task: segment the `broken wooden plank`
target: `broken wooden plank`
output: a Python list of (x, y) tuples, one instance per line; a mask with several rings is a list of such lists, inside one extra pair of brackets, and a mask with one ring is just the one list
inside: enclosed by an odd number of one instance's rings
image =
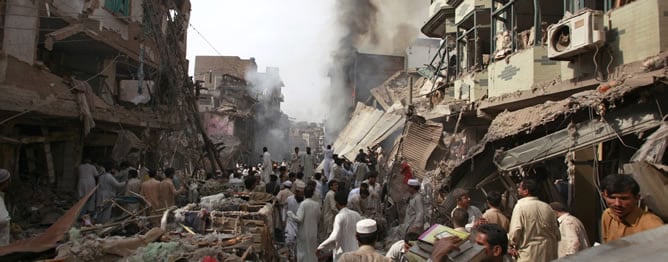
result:
[[(51, 152), (51, 146), (49, 142), (45, 142), (47, 143), (44, 143), (44, 150), (47, 169), (47, 174), (49, 179), (49, 183), (54, 184), (56, 180), (55, 177), (55, 172), (52, 153)], [(42, 133), (46, 136), (48, 136), (48, 128), (42, 127)]]

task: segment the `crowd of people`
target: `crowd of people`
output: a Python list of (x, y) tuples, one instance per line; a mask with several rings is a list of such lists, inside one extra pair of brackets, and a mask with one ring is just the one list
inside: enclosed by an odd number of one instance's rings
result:
[(113, 161), (107, 161), (100, 165), (96, 165), (86, 158), (78, 168), (78, 175), (77, 194), (79, 198), (83, 198), (97, 186), (97, 190), (88, 200), (82, 211), (82, 217), (87, 225), (95, 223), (102, 224), (107, 222), (111, 219), (113, 205), (119, 196), (140, 197), (144, 199), (128, 203), (128, 211), (135, 211), (139, 206), (138, 202), (143, 201), (147, 203), (150, 212), (154, 213), (160, 210), (176, 205), (177, 196), (187, 191), (184, 181), (175, 177), (175, 168), (165, 168), (159, 176), (157, 169), (142, 169), (140, 178), (140, 169), (129, 162), (122, 162), (119, 166)]
[[(427, 220), (420, 181), (412, 176), (409, 166), (402, 160), (401, 171), (405, 188), (409, 194), (403, 218), (397, 227), (403, 238), (388, 247), (387, 253), (376, 242), (383, 237), (389, 224), (384, 213), (384, 187), (378, 182), (380, 150), (360, 150), (353, 163), (337, 156), (330, 145), (324, 149), (324, 161), (318, 162), (309, 149), (302, 153), (296, 147), (289, 163), (274, 163), (267, 148), (263, 149), (263, 163), (257, 167), (239, 166), (229, 174), (226, 183), (240, 191), (274, 194), (274, 222), (277, 244), (284, 246), (291, 261), (319, 261), (331, 257), (335, 261), (406, 261), (408, 252), (423, 232), (431, 226)], [(524, 178), (517, 186), (518, 201), (511, 210), (504, 211), (501, 203), (504, 196), (499, 192), (485, 192), (486, 204), (484, 211), (473, 205), (468, 190), (456, 187), (450, 194), (456, 201), (456, 207), (450, 212), (453, 229), (468, 234), (470, 238), (448, 237), (437, 240), (430, 255), (431, 261), (443, 261), (465, 241), (482, 246), (486, 261), (547, 261), (572, 255), (592, 245), (582, 222), (570, 213), (566, 205), (559, 202), (547, 203), (538, 198), (540, 185), (534, 178)], [(97, 166), (87, 159), (78, 167), (78, 195), (81, 199), (97, 187), (95, 194), (88, 201), (82, 211), (82, 218), (89, 223), (104, 223), (110, 220), (113, 201), (117, 196), (135, 196), (143, 198), (151, 212), (155, 213), (176, 205), (180, 195), (188, 191), (183, 177), (176, 176), (173, 167), (159, 171), (139, 168), (128, 162), (117, 165), (111, 160)], [(600, 189), (607, 206), (601, 217), (601, 234), (603, 243), (661, 226), (663, 222), (659, 217), (646, 210), (639, 208), (640, 190), (638, 183), (630, 175), (608, 175), (601, 182)], [(9, 216), (0, 192), (0, 246), (9, 243)], [(0, 191), (5, 190), (11, 177), (7, 170), (0, 169)], [(315, 172), (318, 163), (323, 167), (322, 172)], [(139, 207), (130, 205), (131, 210)]]
[[(306, 180), (303, 174), (304, 166), (294, 165), (297, 169), (279, 168), (277, 177), (272, 174), (271, 180), (283, 188), (275, 191), (280, 225), (277, 231), (285, 234), (284, 241), (296, 261), (317, 261), (332, 252), (334, 261), (407, 261), (407, 254), (418, 238), (430, 225), (426, 218), (420, 181), (412, 176), (409, 166), (402, 161), (401, 174), (409, 195), (404, 218), (397, 228), (403, 232), (403, 238), (391, 245), (385, 253), (375, 244), (387, 223), (383, 221), (382, 186), (377, 183), (378, 172), (369, 159), (369, 154), (361, 149), (354, 163), (347, 163), (333, 154), (332, 147), (327, 147), (325, 153), (323, 176), (319, 173)], [(532, 178), (524, 178), (517, 186), (518, 201), (510, 212), (505, 213), (501, 203), (504, 196), (499, 192), (486, 192), (486, 204), (484, 211), (473, 205), (468, 190), (461, 188), (454, 189), (451, 195), (456, 201), (456, 207), (451, 211), (452, 229), (469, 234), (469, 238), (448, 237), (436, 241), (430, 259), (434, 261), (447, 261), (447, 257), (465, 240), (484, 247), (484, 261), (549, 261), (574, 254), (591, 246), (585, 227), (578, 218), (569, 213), (568, 208), (561, 202), (546, 203), (539, 199), (539, 182)], [(606, 243), (626, 236), (663, 225), (662, 220), (655, 215), (638, 207), (640, 197), (638, 184), (630, 175), (608, 175), (601, 183), (601, 192), (608, 207), (601, 218), (602, 242)], [(319, 189), (325, 187), (327, 191), (322, 197), (318, 196)], [(294, 156), (292, 164), (300, 159)]]

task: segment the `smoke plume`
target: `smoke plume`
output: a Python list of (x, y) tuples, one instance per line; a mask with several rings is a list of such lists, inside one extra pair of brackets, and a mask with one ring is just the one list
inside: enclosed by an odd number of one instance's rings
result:
[(403, 56), (407, 47), (419, 35), (419, 28), (427, 18), (428, 14), (429, 0), (410, 1), (406, 0), (393, 1), (371, 0), (338, 0), (336, 6), (339, 40), (335, 49), (332, 54), (332, 63), (329, 73), (331, 87), (323, 93), (324, 104), (330, 108), (325, 125), (328, 142), (332, 142), (340, 130), (345, 126), (354, 107), (353, 101), (352, 78), (355, 67), (355, 58), (357, 52), (388, 55)]
[(262, 147), (267, 147), (274, 160), (279, 160), (290, 154), (290, 146), (288, 143), (289, 122), (286, 115), (282, 113), (280, 106), (283, 96), (282, 91), (283, 83), (280, 77), (278, 69), (269, 67), (265, 72), (249, 72), (246, 76), (252, 87), (249, 91), (253, 97), (258, 100), (255, 110), (255, 125), (253, 137), (254, 144), (252, 152), (249, 158), (250, 162), (254, 164), (261, 162)]

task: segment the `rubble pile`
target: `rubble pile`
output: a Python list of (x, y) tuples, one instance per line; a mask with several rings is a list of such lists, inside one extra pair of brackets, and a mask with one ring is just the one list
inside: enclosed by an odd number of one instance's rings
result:
[(192, 203), (178, 209), (164, 212), (162, 227), (155, 227), (134, 236), (115, 236), (101, 237), (96, 231), (72, 228), (68, 233), (68, 241), (58, 246), (56, 259), (60, 261), (116, 261), (122, 258), (126, 261), (202, 261), (207, 258), (219, 261), (270, 260), (277, 256), (273, 244), (272, 195), (263, 193), (253, 192), (249, 193), (221, 193), (202, 198), (201, 203)]
[(32, 237), (42, 232), (52, 224), (70, 208), (77, 200), (71, 194), (59, 194), (49, 185), (43, 182), (37, 181), (23, 181), (19, 179), (12, 187), (11, 192), (11, 198), (13, 203), (22, 203), (11, 209), (12, 225), (12, 239), (24, 239)]

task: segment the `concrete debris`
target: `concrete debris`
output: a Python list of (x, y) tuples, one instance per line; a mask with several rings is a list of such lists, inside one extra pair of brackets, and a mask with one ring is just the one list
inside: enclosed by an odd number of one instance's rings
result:
[(75, 230), (70, 230), (70, 240), (57, 248), (58, 254), (55, 259), (60, 259), (64, 261), (94, 261), (105, 258), (124, 257), (131, 255), (137, 249), (160, 238), (164, 232), (159, 228), (153, 228), (145, 234), (141, 236), (127, 237), (114, 236), (105, 238), (99, 238), (94, 234), (89, 234), (81, 237), (79, 231)]
[(231, 211), (240, 210), (240, 206), (248, 202), (238, 198), (226, 198), (224, 194), (220, 192), (220, 194), (204, 197), (200, 200), (200, 206), (208, 210), (212, 210)]

